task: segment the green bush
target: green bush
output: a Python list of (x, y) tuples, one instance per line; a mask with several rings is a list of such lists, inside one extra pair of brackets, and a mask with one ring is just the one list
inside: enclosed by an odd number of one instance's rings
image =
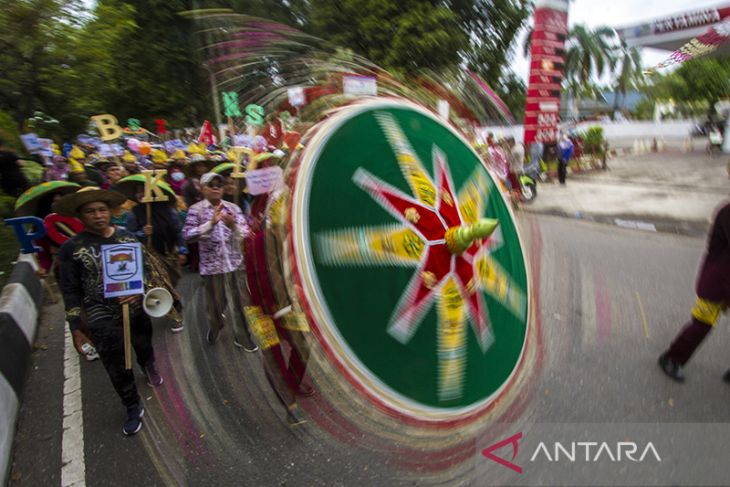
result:
[(589, 127), (583, 138), (583, 150), (585, 154), (602, 155), (604, 148), (603, 128), (598, 126)]
[(16, 123), (12, 116), (5, 112), (0, 111), (0, 136), (5, 142), (7, 146), (13, 149), (16, 153), (20, 153), (24, 151), (21, 141), (19, 137), (20, 134)]
[(31, 185), (39, 184), (42, 180), (43, 175), (44, 171), (44, 167), (40, 164), (36, 162), (32, 161), (25, 161), (21, 167), (21, 171), (25, 176), (28, 180)]
[(0, 191), (0, 217), (5, 218), (12, 218), (14, 215), (14, 210), (16, 198), (8, 195)]

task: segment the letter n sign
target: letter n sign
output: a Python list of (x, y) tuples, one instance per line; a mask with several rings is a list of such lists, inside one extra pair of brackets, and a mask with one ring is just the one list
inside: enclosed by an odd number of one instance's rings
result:
[(238, 103), (238, 96), (237, 92), (232, 92), (222, 92), (222, 95), (224, 107), (224, 112), (225, 116), (229, 117), (236, 116), (240, 117), (242, 114), (239, 108)]

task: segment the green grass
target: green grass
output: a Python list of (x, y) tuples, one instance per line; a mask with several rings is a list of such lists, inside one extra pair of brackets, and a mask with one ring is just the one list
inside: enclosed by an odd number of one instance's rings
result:
[(2, 224), (0, 228), (0, 287), (4, 286), (11, 273), (13, 264), (17, 259), (20, 247), (12, 228)]

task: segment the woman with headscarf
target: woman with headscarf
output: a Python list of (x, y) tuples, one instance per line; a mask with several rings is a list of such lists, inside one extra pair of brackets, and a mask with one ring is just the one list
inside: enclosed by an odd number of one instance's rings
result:
[(184, 171), (184, 164), (178, 161), (174, 160), (168, 164), (166, 180), (176, 195), (183, 195), (183, 189), (187, 181), (186, 175)]

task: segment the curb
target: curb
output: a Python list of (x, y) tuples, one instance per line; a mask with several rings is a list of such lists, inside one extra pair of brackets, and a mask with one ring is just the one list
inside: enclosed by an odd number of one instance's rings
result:
[(7, 283), (0, 294), (0, 485), (4, 485), (8, 478), (13, 447), (13, 442), (23, 388), (29, 370), (31, 353), (43, 297), (41, 282), (36, 273), (36, 265), (31, 256), (22, 255), (16, 262)]
[(580, 220), (590, 222), (617, 226), (623, 228), (655, 233), (664, 233), (701, 238), (705, 238), (710, 227), (710, 222), (698, 221), (682, 221), (648, 215), (625, 215), (621, 214), (613, 215), (593, 214), (581, 212), (572, 213), (557, 209), (535, 210), (524, 204), (522, 208), (526, 213), (547, 215)]

